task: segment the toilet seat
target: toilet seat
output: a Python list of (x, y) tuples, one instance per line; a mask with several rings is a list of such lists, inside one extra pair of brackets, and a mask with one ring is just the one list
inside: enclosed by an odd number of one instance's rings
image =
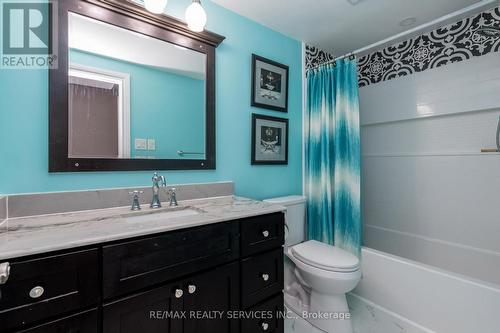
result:
[(293, 257), (305, 264), (323, 270), (333, 272), (354, 272), (360, 269), (360, 263), (358, 258), (354, 255), (337, 247), (316, 241), (312, 240), (293, 246), (290, 251)]

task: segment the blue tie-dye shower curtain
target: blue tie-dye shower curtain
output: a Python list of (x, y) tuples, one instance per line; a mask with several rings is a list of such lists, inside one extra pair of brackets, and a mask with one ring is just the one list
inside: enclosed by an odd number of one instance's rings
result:
[(305, 189), (308, 200), (308, 238), (335, 245), (359, 255), (361, 244), (360, 180), (360, 151), (359, 106), (357, 71), (357, 64), (355, 60), (344, 59), (332, 64), (324, 65), (308, 72), (307, 83), (308, 93), (305, 124), (305, 168), (306, 180)]

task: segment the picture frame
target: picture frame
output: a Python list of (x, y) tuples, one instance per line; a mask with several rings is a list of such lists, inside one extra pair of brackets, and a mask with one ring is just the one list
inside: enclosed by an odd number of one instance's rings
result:
[(289, 68), (288, 66), (254, 54), (252, 56), (252, 81), (251, 106), (258, 107), (283, 112), (288, 112), (288, 97), (289, 75)]
[(285, 118), (273, 117), (253, 113), (252, 116), (251, 165), (288, 165), (288, 154), (289, 120)]

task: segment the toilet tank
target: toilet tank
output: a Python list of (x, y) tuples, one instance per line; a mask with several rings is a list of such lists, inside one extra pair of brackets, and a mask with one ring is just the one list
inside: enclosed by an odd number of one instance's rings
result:
[(306, 235), (306, 197), (302, 196), (289, 196), (285, 197), (282, 197), (264, 200), (266, 202), (283, 206), (287, 208), (285, 219), (288, 226), (288, 232), (286, 240), (286, 246), (292, 246), (305, 241)]

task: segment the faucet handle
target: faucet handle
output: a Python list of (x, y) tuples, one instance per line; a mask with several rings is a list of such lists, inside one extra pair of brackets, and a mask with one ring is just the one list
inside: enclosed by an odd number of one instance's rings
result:
[(134, 191), (129, 192), (129, 196), (130, 194), (133, 198), (132, 201), (132, 205), (131, 210), (134, 211), (141, 210), (140, 202), (139, 197), (140, 199), (140, 194), (142, 194), (145, 192), (141, 190), (136, 190)]
[(168, 192), (170, 197), (170, 206), (178, 206), (177, 200), (176, 197), (176, 188), (174, 187), (172, 188), (170, 188)]

